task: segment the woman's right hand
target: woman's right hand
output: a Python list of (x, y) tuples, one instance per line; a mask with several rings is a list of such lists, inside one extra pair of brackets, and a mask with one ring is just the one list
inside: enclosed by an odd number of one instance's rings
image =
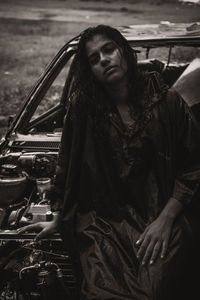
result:
[(37, 241), (50, 235), (56, 232), (57, 232), (58, 228), (58, 220), (59, 216), (57, 215), (56, 217), (55, 215), (53, 221), (43, 222), (39, 222), (32, 224), (28, 225), (18, 229), (18, 234), (21, 234), (25, 232), (35, 231), (38, 232), (39, 230), (39, 232), (36, 236), (34, 240)]

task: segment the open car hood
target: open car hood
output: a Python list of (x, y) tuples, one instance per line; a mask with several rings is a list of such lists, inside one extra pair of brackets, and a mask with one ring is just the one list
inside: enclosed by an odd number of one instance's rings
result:
[[(120, 27), (118, 28), (127, 39), (132, 47), (142, 47), (148, 49), (159, 47), (167, 47), (170, 49), (177, 45), (182, 45), (200, 47), (200, 26), (198, 23), (192, 24), (175, 24), (167, 22), (161, 22), (160, 24), (134, 25)], [(60, 139), (60, 135), (56, 133), (48, 134), (43, 133), (40, 135), (29, 134), (21, 135), (17, 132), (21, 132), (20, 129), (25, 123), (29, 115), (33, 105), (36, 105), (43, 92), (42, 91), (46, 83), (50, 80), (53, 73), (56, 69), (59, 69), (64, 59), (70, 59), (75, 52), (80, 35), (79, 35), (64, 45), (62, 48), (50, 63), (28, 96), (20, 112), (16, 117), (10, 127), (4, 139), (2, 139), (2, 145), (7, 144), (11, 145), (25, 141), (28, 139), (33, 144), (33, 140), (37, 141), (44, 140), (49, 141), (49, 144), (55, 140)]]

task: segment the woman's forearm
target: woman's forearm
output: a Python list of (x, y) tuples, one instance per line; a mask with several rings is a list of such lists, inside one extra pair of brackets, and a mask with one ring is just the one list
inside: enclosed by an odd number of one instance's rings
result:
[(167, 221), (172, 222), (174, 222), (176, 218), (180, 215), (183, 210), (183, 204), (179, 201), (176, 199), (171, 197), (164, 208), (161, 212), (159, 217), (162, 218), (163, 218)]

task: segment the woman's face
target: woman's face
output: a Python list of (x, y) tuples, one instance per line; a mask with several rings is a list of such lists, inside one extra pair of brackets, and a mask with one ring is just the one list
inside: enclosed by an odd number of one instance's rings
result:
[(128, 68), (127, 63), (123, 55), (120, 47), (112, 40), (103, 35), (100, 34), (93, 36), (93, 38), (86, 43), (86, 51), (91, 69), (91, 70), (98, 81), (105, 85), (114, 84), (118, 83), (126, 77)]

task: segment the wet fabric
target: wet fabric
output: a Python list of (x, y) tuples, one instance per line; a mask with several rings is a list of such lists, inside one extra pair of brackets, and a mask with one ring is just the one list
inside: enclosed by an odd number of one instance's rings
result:
[(83, 276), (80, 299), (136, 299), (140, 300), (155, 299), (165, 299), (176, 300), (180, 294), (184, 280), (187, 275), (183, 272), (186, 272), (185, 262), (188, 258), (187, 254), (191, 243), (191, 238), (189, 230), (189, 225), (185, 219), (179, 219), (173, 230), (168, 249), (168, 254), (165, 259), (158, 258), (153, 265), (147, 264), (143, 266), (138, 260), (136, 256), (137, 252), (136, 241), (139, 236), (142, 232), (139, 228), (141, 224), (137, 218), (135, 212), (129, 207), (127, 207), (127, 212), (132, 220), (132, 224), (125, 219), (119, 222), (109, 220), (97, 215), (95, 211), (83, 215), (79, 215), (79, 224), (77, 232), (77, 245), (80, 250), (80, 260), (83, 271)]
[(184, 204), (186, 212), (193, 199), (200, 182), (200, 171), (198, 163), (198, 143), (199, 137), (190, 114), (189, 109), (179, 95), (175, 91), (170, 91), (163, 94), (155, 88), (153, 94), (149, 93), (149, 86), (154, 82), (150, 80), (147, 85), (146, 97), (144, 92), (144, 102), (143, 109), (139, 111), (133, 111), (133, 127), (126, 127), (114, 105), (109, 106), (99, 126), (103, 135), (95, 133), (91, 115), (85, 114), (79, 119), (73, 117), (73, 105), (76, 105), (76, 94), (70, 103), (69, 113), (66, 117), (63, 132), (53, 199), (52, 206), (61, 210), (61, 221), (63, 237), (71, 246), (73, 255), (78, 258), (81, 270), (80, 293), (80, 299), (96, 300), (103, 299), (135, 299), (139, 300), (156, 299), (160, 300), (171, 299), (175, 292), (175, 288), (181, 281), (182, 270), (192, 241), (190, 225), (183, 216), (178, 219), (173, 229), (167, 255), (164, 260), (158, 259), (153, 266), (142, 267), (136, 256), (135, 242), (148, 224), (155, 220), (171, 196)]

